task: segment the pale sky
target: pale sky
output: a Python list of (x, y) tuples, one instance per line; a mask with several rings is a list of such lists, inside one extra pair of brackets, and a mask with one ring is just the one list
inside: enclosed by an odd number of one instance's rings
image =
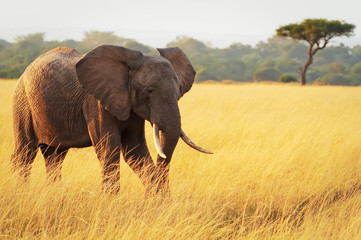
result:
[(155, 0), (66, 0), (59, 1), (45, 0), (2, 0), (0, 16), (0, 38), (12, 42), (18, 36), (38, 32), (45, 32), (46, 40), (82, 39), (85, 31), (97, 30), (104, 31), (110, 31), (121, 37), (132, 38), (144, 44), (156, 47), (163, 47), (178, 36), (187, 36), (195, 38), (215, 47), (224, 48), (235, 42), (254, 45), (260, 41), (265, 41), (274, 35), (277, 28), (288, 23), (300, 22), (306, 18), (325, 18), (331, 20), (342, 20), (356, 25), (355, 36), (348, 38), (344, 37), (336, 39), (335, 43), (342, 42), (349, 46), (361, 44), (361, 0), (303, 0), (299, 1), (289, 0)]

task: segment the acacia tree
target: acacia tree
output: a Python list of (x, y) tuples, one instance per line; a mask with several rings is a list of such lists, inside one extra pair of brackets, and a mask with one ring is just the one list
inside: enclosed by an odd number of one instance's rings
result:
[(308, 58), (302, 69), (301, 66), (299, 72), (301, 79), (301, 85), (306, 85), (306, 74), (308, 67), (313, 63), (313, 57), (319, 50), (324, 49), (329, 42), (333, 37), (344, 36), (349, 37), (353, 32), (355, 25), (347, 23), (343, 21), (333, 20), (330, 21), (325, 19), (307, 19), (300, 23), (289, 24), (281, 27), (276, 30), (277, 36), (282, 37), (286, 37), (298, 40), (306, 41), (309, 45), (308, 54)]

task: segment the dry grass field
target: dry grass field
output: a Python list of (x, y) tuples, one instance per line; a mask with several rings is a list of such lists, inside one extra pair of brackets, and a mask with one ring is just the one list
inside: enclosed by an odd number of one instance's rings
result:
[[(43, 156), (39, 153), (33, 165), (31, 181), (25, 186), (17, 182), (17, 176), (11, 172), (9, 161), (13, 148), (11, 96), (15, 80), (0, 80), (0, 239), (193, 239), (361, 239), (361, 87), (306, 86), (250, 84), (240, 85), (198, 84), (180, 100), (183, 130), (198, 144), (215, 152), (214, 156), (202, 154), (179, 142), (171, 164), (171, 187), (172, 197), (168, 199), (145, 199), (142, 184), (121, 159), (121, 191), (120, 195), (106, 196), (101, 189), (100, 165), (92, 148), (72, 149), (65, 160), (63, 170), (63, 180), (59, 183), (47, 185)], [(148, 142), (152, 143), (150, 127), (147, 123)], [(154, 155), (153, 145), (149, 144)]]

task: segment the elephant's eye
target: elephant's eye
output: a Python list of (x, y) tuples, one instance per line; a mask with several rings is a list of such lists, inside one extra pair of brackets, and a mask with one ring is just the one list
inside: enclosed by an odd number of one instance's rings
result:
[(148, 93), (153, 94), (155, 90), (153, 87), (148, 87), (147, 89)]

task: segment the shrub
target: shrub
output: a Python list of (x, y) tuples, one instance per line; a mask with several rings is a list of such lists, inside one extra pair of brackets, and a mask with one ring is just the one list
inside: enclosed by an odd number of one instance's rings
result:
[(288, 83), (289, 82), (297, 82), (297, 78), (291, 75), (288, 74), (284, 74), (280, 76), (278, 80), (278, 82)]

